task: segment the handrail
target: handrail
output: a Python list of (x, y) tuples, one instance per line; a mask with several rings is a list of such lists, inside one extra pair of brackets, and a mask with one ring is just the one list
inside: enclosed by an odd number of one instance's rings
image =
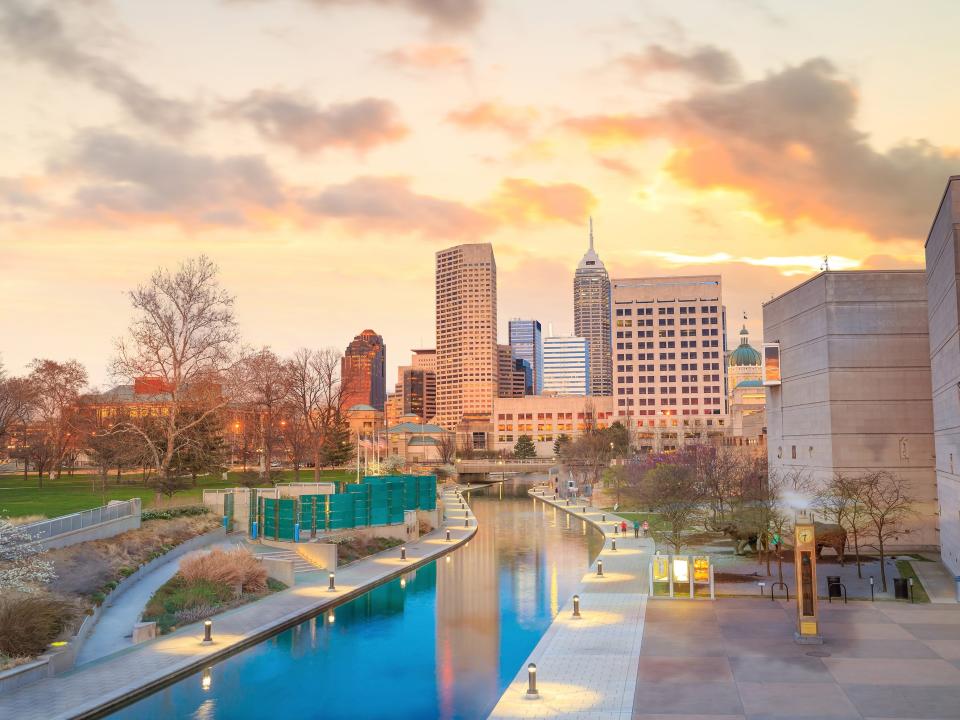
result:
[(20, 526), (21, 530), (29, 536), (31, 541), (40, 541), (49, 539), (65, 533), (71, 532), (122, 518), (140, 514), (140, 498), (134, 498), (129, 500), (117, 502), (112, 504)]

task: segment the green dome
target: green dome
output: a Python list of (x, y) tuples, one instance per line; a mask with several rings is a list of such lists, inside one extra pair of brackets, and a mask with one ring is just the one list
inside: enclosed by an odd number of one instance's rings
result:
[(730, 367), (739, 366), (760, 366), (762, 363), (761, 353), (749, 345), (748, 337), (748, 333), (745, 326), (740, 331), (741, 340), (740, 345), (730, 354), (728, 363)]

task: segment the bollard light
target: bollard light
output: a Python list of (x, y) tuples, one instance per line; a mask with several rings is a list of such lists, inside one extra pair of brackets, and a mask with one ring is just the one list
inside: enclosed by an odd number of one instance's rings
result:
[(581, 618), (580, 607), (580, 599), (579, 595), (573, 595), (573, 618)]
[(604, 522), (605, 522), (606, 518), (605, 514), (602, 514), (601, 521)]
[(874, 591), (875, 593), (874, 584), (874, 577), (870, 575), (869, 580), (871, 598), (872, 603), (874, 600)]
[(597, 576), (603, 577), (603, 564), (602, 560), (598, 560), (597, 569)]
[(328, 591), (335, 591), (335, 573), (330, 571), (328, 578)]
[(619, 534), (619, 525), (615, 524), (614, 527), (614, 531), (615, 535), (618, 534)]
[(406, 548), (405, 546), (401, 546), (400, 557), (401, 560), (406, 560)]
[(202, 674), (201, 683), (202, 690), (207, 691), (211, 689), (212, 683), (212, 673), (210, 667), (204, 669)]
[(528, 696), (538, 696), (536, 677), (537, 668), (535, 663), (531, 663), (527, 665), (528, 673), (528, 688), (526, 694)]
[(469, 518), (465, 517), (464, 520), (464, 527), (469, 527)]
[(612, 540), (612, 551), (616, 552), (616, 538), (615, 538), (613, 539)]
[(449, 542), (451, 541), (451, 533), (449, 529), (447, 529), (446, 532), (446, 541)]
[(212, 644), (213, 641), (212, 636), (212, 620), (204, 620), (204, 633), (203, 644)]

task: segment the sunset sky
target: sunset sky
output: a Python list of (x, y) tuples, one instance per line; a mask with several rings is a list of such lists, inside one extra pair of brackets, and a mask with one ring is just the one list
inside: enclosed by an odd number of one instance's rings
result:
[(247, 343), (288, 353), (301, 346), (342, 348), (366, 326), (385, 335), (391, 383), (412, 347), (433, 346), (433, 252), (461, 242), (492, 241), (498, 263), (500, 338), (510, 317), (535, 317), (561, 334), (572, 331), (572, 273), (587, 244), (587, 216), (594, 216), (596, 247), (612, 277), (722, 273), (732, 344), (743, 312), (758, 343), (761, 303), (816, 272), (827, 254), (832, 269), (920, 266), (923, 242), (948, 175), (959, 173), (957, 2), (642, 2), (635, 0), (61, 0), (54, 3), (0, 0), (0, 148), (0, 290), (0, 357), (9, 372), (20, 373), (32, 357), (82, 360), (96, 384), (108, 384), (107, 361), (131, 314), (124, 292), (145, 281), (153, 269), (204, 252), (220, 266)]

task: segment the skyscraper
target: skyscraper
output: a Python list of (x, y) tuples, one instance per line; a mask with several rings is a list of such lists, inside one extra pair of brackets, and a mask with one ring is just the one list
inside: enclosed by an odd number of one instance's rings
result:
[(490, 417), (498, 390), (497, 316), (496, 269), (492, 245), (485, 243), (460, 245), (436, 252), (436, 341), (437, 363), (437, 423), (448, 430), (455, 430), (464, 418)]
[(589, 383), (588, 367), (590, 354), (589, 341), (585, 338), (564, 336), (566, 337), (549, 337), (544, 340), (543, 394), (566, 395), (588, 395)]
[(385, 376), (386, 362), (385, 355), (386, 351), (383, 338), (368, 328), (355, 337), (347, 347), (344, 355), (341, 360), (341, 375), (345, 390), (343, 404), (345, 409), (360, 404), (369, 405), (378, 410), (383, 411), (386, 397), (386, 385)]
[(651, 450), (672, 450), (688, 442), (699, 442), (724, 431), (726, 416), (725, 314), (722, 299), (721, 276), (703, 276), (614, 279), (612, 284), (615, 330), (615, 364), (614, 383), (617, 419), (637, 432), (637, 446)]
[(509, 324), (509, 343), (512, 348), (514, 358), (526, 360), (529, 365), (532, 375), (533, 394), (541, 394), (543, 383), (542, 373), (543, 357), (542, 330), (540, 321), (529, 319), (510, 319)]
[(611, 330), (611, 289), (609, 276), (594, 248), (592, 222), (592, 217), (590, 223), (589, 248), (577, 266), (574, 279), (574, 335), (588, 339), (590, 358), (588, 394), (600, 396), (612, 395)]

